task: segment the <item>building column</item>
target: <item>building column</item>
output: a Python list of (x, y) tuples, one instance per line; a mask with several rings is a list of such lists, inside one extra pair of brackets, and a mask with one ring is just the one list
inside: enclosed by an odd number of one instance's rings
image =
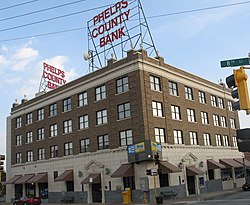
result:
[(183, 172), (184, 179), (186, 194), (186, 196), (190, 196), (189, 195), (188, 189), (187, 178), (186, 168), (183, 162), (183, 170), (182, 168)]
[(101, 182), (102, 196), (102, 203), (105, 203), (105, 191), (104, 178), (104, 173), (105, 175), (104, 170), (106, 169), (103, 169), (101, 173)]
[(200, 186), (199, 179), (199, 175), (195, 175), (195, 180), (196, 194), (199, 195), (200, 195)]
[(89, 183), (88, 186), (87, 194), (88, 193), (87, 203), (90, 204), (92, 203), (92, 185), (93, 184)]
[(233, 183), (233, 187), (236, 188), (237, 188), (237, 185), (235, 175), (235, 169), (236, 168), (232, 167), (232, 173)]
[(36, 197), (39, 197), (39, 188), (38, 183), (35, 183)]

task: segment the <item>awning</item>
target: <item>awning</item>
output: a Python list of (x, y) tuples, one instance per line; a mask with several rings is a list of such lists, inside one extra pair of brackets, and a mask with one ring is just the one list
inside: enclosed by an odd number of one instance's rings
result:
[(208, 159), (207, 161), (207, 165), (209, 170), (214, 169), (221, 169), (225, 168), (225, 165), (222, 164), (212, 159)]
[(61, 181), (73, 181), (73, 170), (67, 170), (65, 171), (55, 179), (56, 182)]
[(159, 164), (159, 169), (161, 169), (162, 173), (170, 173), (181, 172), (182, 170), (174, 165), (167, 161), (160, 161)]
[(26, 174), (14, 182), (14, 184), (24, 184), (25, 183), (35, 175), (36, 174)]
[(21, 175), (16, 175), (14, 176), (5, 182), (5, 184), (12, 184), (20, 178), (23, 176)]
[(250, 161), (246, 159), (245, 158), (243, 162), (243, 158), (234, 158), (235, 161), (238, 162), (244, 166), (244, 163), (246, 167), (250, 167)]
[(187, 167), (186, 168), (187, 176), (202, 175), (205, 173), (203, 171), (199, 169), (194, 166), (189, 166)]
[(99, 174), (90, 174), (80, 183), (84, 184), (95, 183), (93, 184), (97, 183), (95, 184), (101, 183), (101, 175)]
[(235, 168), (239, 168), (243, 167), (243, 165), (236, 161), (230, 158), (226, 159), (220, 159), (219, 162), (224, 165), (225, 165), (226, 168), (230, 168), (234, 167)]
[(134, 168), (133, 164), (123, 164), (110, 176), (114, 178), (121, 177), (125, 177), (134, 176)]
[(41, 183), (48, 182), (47, 172), (45, 173), (39, 173), (27, 181), (27, 183)]

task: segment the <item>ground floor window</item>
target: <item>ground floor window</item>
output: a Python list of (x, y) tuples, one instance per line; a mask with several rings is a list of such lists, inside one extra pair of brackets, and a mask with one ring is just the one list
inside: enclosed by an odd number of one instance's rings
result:
[(130, 176), (132, 177), (123, 177), (124, 189), (126, 188), (130, 188), (131, 190), (135, 190), (135, 183), (134, 176)]
[(74, 191), (74, 181), (66, 181), (66, 184), (67, 192)]
[(214, 180), (215, 179), (214, 176), (214, 171), (215, 170), (211, 169), (209, 170), (208, 171), (208, 176), (209, 180)]
[(244, 169), (242, 168), (236, 168), (235, 171), (235, 177), (236, 179), (240, 178), (244, 178)]
[(231, 169), (222, 169), (221, 171), (221, 175), (222, 181), (232, 180), (232, 173)]
[(22, 184), (15, 184), (15, 198), (19, 198), (23, 196), (23, 191), (22, 193), (23, 188)]
[(27, 183), (26, 185), (25, 183), (26, 195), (28, 197), (36, 196), (35, 184), (33, 183)]
[(169, 174), (159, 174), (160, 187), (168, 187), (169, 185)]
[(40, 183), (38, 184), (39, 190), (39, 195), (40, 197), (45, 199), (48, 198), (48, 183), (47, 182), (45, 183)]

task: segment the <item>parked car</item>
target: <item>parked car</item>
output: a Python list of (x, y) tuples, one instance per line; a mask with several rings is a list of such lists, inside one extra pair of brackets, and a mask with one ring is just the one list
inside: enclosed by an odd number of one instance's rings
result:
[(32, 197), (22, 196), (22, 197), (18, 199), (13, 202), (13, 205), (40, 205), (41, 203), (41, 199), (38, 197)]
[(244, 192), (245, 191), (250, 190), (250, 184), (248, 183), (244, 183), (246, 184), (243, 184), (242, 188)]

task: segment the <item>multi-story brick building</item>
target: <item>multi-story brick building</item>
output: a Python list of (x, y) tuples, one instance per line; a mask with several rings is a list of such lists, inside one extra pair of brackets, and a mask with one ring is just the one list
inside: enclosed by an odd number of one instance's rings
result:
[[(110, 59), (106, 67), (86, 75), (52, 91), (38, 95), (34, 98), (29, 100), (23, 99), (21, 103), (14, 103), (7, 121), (7, 202), (16, 196), (26, 194), (38, 196), (47, 192), (49, 202), (58, 202), (62, 195), (74, 195), (74, 202), (122, 202), (122, 190), (128, 187), (132, 189), (132, 201), (141, 201), (147, 198), (153, 201), (154, 191), (154, 179), (155, 177), (157, 191), (173, 190), (180, 196), (240, 187), (244, 181), (243, 174), (242, 153), (238, 152), (236, 138), (236, 129), (240, 127), (237, 112), (232, 110), (232, 100), (230, 91), (222, 84), (216, 84), (204, 79), (164, 63), (164, 59), (160, 57), (152, 58), (147, 56), (147, 52), (143, 50), (137, 51), (131, 50), (124, 59), (118, 60)], [(151, 160), (139, 160), (135, 163), (130, 163), (127, 149), (128, 145), (149, 141), (158, 142), (161, 146), (160, 161), (158, 165), (154, 165)], [(146, 169), (159, 168), (160, 172), (156, 177), (146, 175)]]

